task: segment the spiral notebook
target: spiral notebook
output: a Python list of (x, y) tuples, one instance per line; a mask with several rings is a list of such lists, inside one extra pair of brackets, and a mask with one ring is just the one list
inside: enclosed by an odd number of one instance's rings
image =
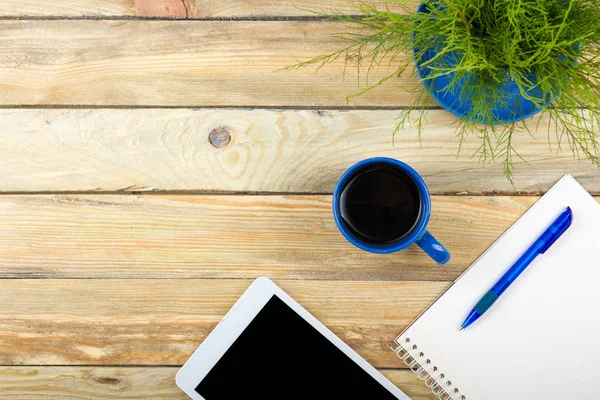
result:
[[(599, 399), (598, 376), (600, 369), (600, 205), (570, 176), (565, 176), (516, 223), (416, 320), (395, 339), (395, 351), (432, 390), (439, 398), (456, 400), (535, 399)], [(471, 308), (567, 206), (573, 209), (573, 224), (551, 248), (532, 263), (483, 317), (465, 331), (459, 331), (461, 323)]]

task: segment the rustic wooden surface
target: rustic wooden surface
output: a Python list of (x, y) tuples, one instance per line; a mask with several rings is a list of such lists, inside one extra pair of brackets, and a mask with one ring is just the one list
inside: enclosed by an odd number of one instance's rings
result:
[[(0, 163), (0, 175), (3, 179), (0, 192), (25, 192), (38, 191), (55, 192), (182, 191), (306, 193), (331, 193), (338, 178), (346, 168), (362, 159), (375, 156), (387, 156), (404, 160), (422, 173), (433, 194), (485, 194), (496, 193), (513, 194), (514, 189), (530, 194), (540, 194), (566, 173), (571, 173), (592, 193), (600, 194), (598, 171), (586, 160), (573, 159), (568, 149), (559, 155), (549, 149), (545, 132), (535, 139), (526, 133), (517, 138), (515, 148), (531, 165), (515, 159), (515, 188), (504, 178), (501, 164), (480, 166), (471, 158), (479, 145), (476, 137), (468, 138), (459, 156), (451, 115), (443, 111), (432, 111), (420, 144), (417, 129), (406, 129), (392, 137), (399, 110), (324, 110), (198, 109), (62, 109), (0, 109), (0, 159), (10, 159), (11, 163)], [(215, 146), (209, 138), (219, 133), (228, 136)], [(546, 129), (548, 120), (540, 121), (540, 132)], [(539, 121), (534, 120), (529, 124), (534, 128)]]
[[(352, 70), (343, 82), (340, 62), (322, 71), (273, 72), (279, 68), (338, 47), (331, 37), (339, 28), (301, 9), (333, 9), (338, 0), (216, 0), (0, 0), (0, 279), (0, 391), (2, 399), (185, 399), (174, 383), (174, 374), (256, 276), (269, 276), (415, 400), (431, 400), (434, 396), (388, 349), (391, 340), (565, 173), (571, 173), (593, 194), (600, 195), (599, 170), (548, 147), (546, 126), (531, 120), (537, 139), (522, 134), (515, 146), (532, 164), (517, 163), (515, 188), (507, 183), (498, 164), (482, 166), (471, 156), (478, 145), (471, 137), (459, 156), (451, 118), (445, 111), (433, 109), (420, 144), (415, 129), (405, 129), (391, 141), (396, 116), (409, 99), (401, 87), (419, 87), (416, 81), (399, 80), (347, 104), (345, 97), (357, 90)], [(330, 211), (330, 196), (338, 176), (353, 163), (376, 154), (405, 160), (423, 174), (434, 196), (431, 229), (454, 254), (450, 265), (438, 267), (415, 247), (396, 255), (377, 256), (356, 250), (337, 233)]]
[[(190, 399), (175, 386), (175, 375), (178, 369), (173, 367), (157, 367), (153, 368), (135, 367), (131, 368), (117, 367), (0, 367), (0, 390), (4, 396), (22, 400), (39, 400), (40, 398), (82, 400), (96, 399), (109, 400), (120, 399), (181, 400)], [(413, 400), (431, 400), (431, 393), (415, 375), (407, 370), (380, 370), (384, 375), (403, 390)]]
[[(129, 106), (180, 106), (347, 107), (346, 96), (357, 91), (355, 71), (347, 70), (346, 79), (342, 81), (344, 62), (340, 61), (316, 74), (313, 69), (303, 69), (292, 73), (276, 70), (325, 52), (334, 52), (341, 44), (332, 37), (340, 28), (334, 23), (319, 21), (242, 21), (40, 20), (7, 20), (0, 24), (0, 85), (0, 105), (62, 105)], [(398, 107), (407, 104), (409, 95), (400, 87), (419, 88), (418, 81), (397, 80), (391, 84), (389, 90), (377, 90), (353, 101), (351, 105)], [(372, 79), (376, 80), (389, 73), (383, 66), (372, 73)]]
[[(252, 281), (239, 279), (59, 279), (12, 279), (3, 281), (0, 302), (3, 306), (0, 315), (0, 365), (182, 365)], [(375, 366), (379, 368), (400, 368), (402, 363), (389, 348), (393, 338), (448, 286), (448, 282), (384, 282), (350, 281), (276, 280), (281, 287)]]
[[(225, 19), (238, 18), (259, 19), (289, 17), (307, 17), (314, 16), (313, 11), (320, 11), (343, 10), (354, 15), (352, 8), (340, 8), (341, 1), (335, 0), (296, 0), (292, 2), (281, 0), (224, 0), (211, 2), (200, 0), (63, 0), (59, 2), (55, 0), (0, 0), (0, 16), (7, 17), (88, 18), (154, 18), (177, 19), (208, 19), (221, 18)], [(377, 1), (372, 3), (386, 6), (400, 13), (403, 8)], [(418, 2), (407, 0), (406, 7), (417, 8)], [(345, 4), (360, 4), (361, 1), (350, 1)]]
[(330, 196), (186, 195), (151, 194), (134, 196), (112, 195), (0, 195), (0, 248), (4, 249), (0, 277), (62, 278), (250, 278), (263, 275), (280, 279), (407, 281), (452, 281), (495, 240), (538, 198), (534, 197), (478, 196), (434, 196), (432, 205), (433, 215), (428, 229), (452, 250), (453, 258), (445, 267), (439, 267), (415, 245), (401, 254), (378, 255), (361, 251), (348, 243), (337, 230), (332, 217)]

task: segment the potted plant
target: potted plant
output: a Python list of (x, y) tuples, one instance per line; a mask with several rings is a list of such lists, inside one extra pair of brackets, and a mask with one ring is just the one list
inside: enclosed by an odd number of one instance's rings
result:
[[(319, 69), (336, 60), (343, 59), (347, 66), (366, 71), (367, 83), (363, 82), (359, 92), (348, 97), (358, 96), (397, 77), (409, 75), (420, 80), (425, 91), (412, 91), (408, 108), (401, 113), (396, 132), (407, 124), (417, 124), (420, 134), (433, 98), (443, 107), (457, 116), (456, 129), (459, 150), (467, 136), (474, 135), (481, 141), (478, 153), (482, 161), (499, 160), (503, 163), (506, 177), (512, 182), (513, 156), (518, 156), (513, 146), (519, 134), (533, 134), (540, 131), (556, 132), (556, 138), (548, 137), (560, 147), (567, 142), (575, 156), (583, 155), (600, 167), (600, 145), (596, 134), (600, 131), (600, 17), (600, 4), (594, 0), (425, 0), (416, 8), (401, 0), (388, 0), (388, 5), (381, 7), (364, 5), (352, 6), (354, 13), (317, 13), (329, 19), (347, 24), (338, 36), (344, 43), (338, 51), (298, 63), (287, 69), (315, 66)], [(374, 83), (368, 83), (368, 71), (383, 64), (389, 65), (387, 76)], [(537, 114), (547, 116), (548, 128), (524, 121)], [(414, 110), (418, 116), (414, 121)]]

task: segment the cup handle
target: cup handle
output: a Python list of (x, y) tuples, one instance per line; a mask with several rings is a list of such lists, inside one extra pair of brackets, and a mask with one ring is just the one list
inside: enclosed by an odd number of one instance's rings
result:
[(451, 256), (448, 250), (440, 243), (426, 230), (423, 235), (416, 241), (417, 245), (435, 261), (441, 265), (445, 264), (450, 260)]

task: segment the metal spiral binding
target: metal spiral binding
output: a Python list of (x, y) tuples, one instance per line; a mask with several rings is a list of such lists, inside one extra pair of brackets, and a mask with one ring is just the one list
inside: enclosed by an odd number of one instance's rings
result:
[(453, 386), (450, 380), (444, 381), (445, 377), (444, 373), (438, 370), (437, 366), (433, 365), (430, 359), (425, 358), (425, 353), (418, 351), (417, 344), (410, 344), (410, 338), (406, 338), (403, 344), (397, 344), (397, 346), (392, 348), (399, 358), (403, 360), (406, 364), (417, 376), (421, 380), (425, 383), (440, 400), (467, 400), (466, 396), (461, 394), (458, 388)]

